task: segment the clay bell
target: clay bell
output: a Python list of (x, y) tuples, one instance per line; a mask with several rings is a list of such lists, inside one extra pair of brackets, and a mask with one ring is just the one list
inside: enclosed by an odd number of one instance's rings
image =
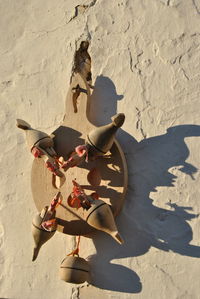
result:
[(125, 119), (125, 115), (122, 113), (120, 113), (112, 117), (112, 123), (109, 124), (104, 126), (99, 127), (90, 132), (87, 137), (87, 143), (92, 146), (102, 155), (109, 151), (113, 145), (115, 134), (119, 128), (123, 125)]
[(84, 218), (87, 223), (98, 230), (100, 230), (107, 233), (114, 238), (117, 242), (121, 244), (124, 242), (117, 229), (113, 215), (110, 206), (103, 201), (101, 200), (96, 200), (92, 199), (89, 195), (90, 206), (91, 205), (89, 209), (84, 209)]
[(77, 256), (68, 256), (62, 261), (59, 272), (60, 279), (65, 281), (65, 282), (78, 284), (82, 283), (86, 281), (89, 282), (90, 280), (90, 268), (88, 262), (84, 259)]
[(48, 154), (51, 156), (57, 155), (53, 149), (54, 143), (52, 138), (47, 134), (46, 133), (32, 128), (30, 124), (29, 124), (23, 120), (19, 119), (17, 119), (17, 127), (21, 129), (25, 130), (27, 144), (30, 150), (35, 146), (35, 147), (40, 148), (43, 150), (47, 150), (47, 154)]
[[(48, 208), (49, 207), (45, 207), (40, 214), (37, 214), (34, 218), (32, 222), (32, 233), (34, 240), (35, 244), (32, 261), (36, 260), (37, 257), (40, 249), (43, 244), (47, 242), (50, 238), (52, 238), (56, 231), (57, 225), (56, 221), (51, 231), (48, 231), (43, 228), (42, 227), (41, 225), (47, 212)], [(55, 217), (55, 213), (54, 211), (54, 215)]]

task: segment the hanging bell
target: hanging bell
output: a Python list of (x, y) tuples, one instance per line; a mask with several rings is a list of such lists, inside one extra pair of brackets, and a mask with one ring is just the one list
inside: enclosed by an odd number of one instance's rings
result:
[(123, 125), (125, 119), (125, 115), (123, 113), (119, 113), (112, 117), (112, 123), (97, 128), (92, 131), (88, 134), (86, 142), (97, 150), (99, 155), (103, 155), (107, 153), (111, 148), (113, 144), (114, 140), (115, 134), (119, 128)]
[[(40, 214), (37, 214), (34, 218), (32, 222), (32, 233), (34, 240), (35, 244), (32, 261), (35, 261), (38, 255), (40, 249), (43, 244), (47, 242), (50, 238), (52, 238), (56, 231), (57, 225), (56, 221), (54, 221), (52, 228), (51, 226), (51, 231), (46, 230), (42, 227), (42, 223), (45, 221), (45, 217), (48, 212), (48, 207), (45, 207)], [(51, 216), (51, 219), (54, 219), (55, 217), (55, 210)]]
[(62, 262), (60, 267), (59, 272), (60, 279), (65, 281), (65, 282), (78, 284), (82, 283), (86, 281), (89, 282), (90, 280), (90, 267), (88, 262), (84, 259), (78, 256), (67, 256)]
[(120, 244), (124, 242), (117, 229), (113, 215), (110, 206), (103, 201), (98, 199), (99, 200), (95, 200), (90, 196), (88, 196), (90, 204), (90, 208), (88, 209), (84, 209), (84, 218), (87, 223), (98, 230), (99, 230), (103, 231), (107, 233), (112, 237)]

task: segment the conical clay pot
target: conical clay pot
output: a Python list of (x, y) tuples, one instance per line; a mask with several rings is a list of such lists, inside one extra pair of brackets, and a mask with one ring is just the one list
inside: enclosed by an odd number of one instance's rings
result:
[(34, 218), (32, 222), (32, 233), (34, 240), (35, 244), (32, 261), (34, 261), (37, 257), (40, 249), (43, 244), (47, 242), (50, 238), (52, 238), (56, 231), (57, 223), (54, 224), (53, 229), (52, 231), (47, 231), (41, 227), (44, 217), (47, 211), (48, 207), (45, 207), (40, 214), (37, 214)]
[(114, 140), (115, 134), (119, 128), (123, 125), (125, 118), (124, 113), (120, 113), (112, 117), (112, 123), (109, 124), (104, 126), (99, 127), (90, 132), (87, 137), (87, 141), (90, 145), (94, 146), (96, 150), (97, 150), (102, 154), (104, 154), (110, 150), (113, 144)]
[(24, 121), (20, 119), (17, 119), (17, 127), (21, 128), (21, 129), (25, 130), (26, 134), (26, 139), (28, 147), (29, 147), (31, 151), (33, 147), (36, 146), (43, 149), (51, 147), (54, 145), (53, 140), (49, 135), (44, 132), (34, 129), (27, 123)]
[(59, 272), (60, 279), (65, 281), (65, 282), (78, 284), (82, 283), (86, 281), (89, 282), (90, 280), (90, 267), (87, 261), (84, 259), (77, 256), (68, 256), (62, 261)]
[(84, 210), (84, 218), (88, 224), (97, 229), (103, 231), (107, 233), (114, 238), (117, 242), (121, 244), (123, 243), (123, 239), (122, 238), (118, 232), (112, 212), (110, 206), (103, 201), (101, 200), (96, 200), (90, 199), (91, 206), (88, 210)]

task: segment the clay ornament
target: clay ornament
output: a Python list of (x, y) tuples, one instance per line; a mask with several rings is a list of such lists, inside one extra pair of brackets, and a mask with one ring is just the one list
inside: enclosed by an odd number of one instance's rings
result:
[(65, 181), (65, 177), (62, 171), (60, 171), (60, 167), (58, 162), (58, 158), (56, 153), (53, 147), (54, 145), (53, 138), (47, 134), (41, 131), (33, 129), (28, 123), (23, 120), (19, 119), (17, 119), (17, 127), (26, 131), (26, 138), (27, 144), (31, 152), (34, 156), (36, 158), (41, 158), (43, 159), (48, 170), (50, 170), (54, 175), (59, 177), (54, 185), (54, 187), (59, 189), (64, 183)]
[(43, 244), (47, 242), (50, 238), (52, 238), (56, 231), (57, 225), (57, 223), (55, 218), (56, 210), (55, 212), (56, 207), (59, 203), (60, 200), (61, 202), (61, 195), (59, 191), (53, 199), (50, 206), (45, 207), (42, 211), (33, 218), (32, 225), (32, 233), (34, 240), (35, 244), (32, 261), (35, 261), (38, 255), (40, 249)]
[(81, 162), (96, 159), (98, 156), (106, 154), (111, 148), (113, 144), (116, 131), (123, 125), (125, 118), (124, 113), (120, 113), (112, 117), (112, 123), (109, 124), (95, 129), (88, 134), (86, 143), (85, 145), (81, 145), (75, 148), (75, 152), (73, 152), (68, 160), (63, 164), (62, 168), (66, 171), (71, 167), (78, 166)]
[(103, 201), (99, 199), (98, 195), (95, 192), (90, 195), (86, 195), (82, 187), (74, 180), (72, 180), (74, 186), (72, 192), (68, 198), (68, 204), (72, 207), (79, 209), (79, 208), (83, 208), (83, 217), (86, 222), (91, 226), (99, 230), (103, 231), (107, 233), (114, 238), (117, 242), (121, 244), (124, 242), (117, 229), (113, 215), (110, 206)]
[(21, 129), (25, 130), (26, 136), (26, 140), (29, 148), (31, 152), (34, 147), (35, 147), (41, 151), (41, 155), (44, 154), (51, 157), (58, 156), (53, 148), (54, 145), (52, 137), (47, 134), (43, 132), (32, 128), (30, 124), (29, 124), (23, 120), (19, 119), (17, 119), (17, 127)]
[(80, 235), (77, 242), (76, 247), (69, 255), (68, 253), (67, 257), (62, 261), (59, 272), (60, 278), (66, 282), (79, 284), (85, 282), (85, 281), (89, 282), (90, 280), (90, 267), (88, 262), (84, 259), (79, 257)]
[(41, 212), (41, 213), (36, 215), (33, 219), (32, 224), (32, 233), (34, 240), (35, 244), (32, 261), (35, 261), (38, 255), (40, 249), (43, 244), (47, 242), (50, 238), (52, 238), (56, 231), (56, 226), (57, 226), (56, 222), (54, 222), (52, 228), (51, 226), (51, 231), (48, 231), (41, 226), (43, 225), (41, 225), (44, 221), (45, 214), (47, 213), (48, 207), (45, 207)]
[[(81, 236), (92, 238), (94, 233), (97, 238), (97, 232), (102, 231), (109, 235), (121, 245), (123, 240), (118, 231), (115, 218), (120, 212), (123, 206), (128, 183), (128, 174), (126, 160), (122, 148), (115, 137), (118, 129), (123, 125), (125, 118), (124, 113), (119, 113), (111, 117), (112, 121), (104, 126), (96, 127), (92, 119), (92, 107), (91, 103), (101, 98), (100, 88), (98, 94), (98, 99), (94, 99), (98, 93), (92, 91), (91, 57), (88, 52), (89, 41), (82, 41), (76, 49), (70, 84), (67, 94), (62, 121), (51, 135), (33, 128), (25, 120), (17, 119), (17, 127), (25, 131), (28, 148), (34, 157), (31, 172), (31, 186), (33, 198), (38, 212), (32, 222), (32, 232), (34, 241), (33, 260), (36, 260), (42, 246), (53, 237), (56, 231), (78, 237), (75, 249), (62, 261), (59, 271), (60, 278), (65, 282), (78, 284), (86, 282), (91, 283), (91, 274), (89, 262), (85, 259), (79, 256), (79, 246)], [(56, 187), (59, 191), (52, 200)], [(62, 197), (66, 199), (61, 203)]]
[[(115, 134), (119, 128), (123, 125), (125, 119), (125, 115), (122, 113), (120, 113), (112, 117), (112, 123), (96, 128), (93, 130), (88, 134), (86, 142), (91, 146), (95, 148), (98, 153), (98, 155), (103, 155), (107, 153), (111, 148), (113, 144), (114, 140)], [(89, 150), (89, 158), (90, 156), (90, 148)]]
[(60, 279), (65, 281), (65, 282), (78, 284), (82, 283), (86, 281), (89, 282), (90, 280), (90, 267), (88, 262), (84, 259), (78, 256), (68, 256), (62, 261), (59, 272)]
[(119, 244), (123, 244), (124, 242), (117, 229), (113, 215), (110, 206), (103, 201), (101, 200), (94, 200), (94, 198), (90, 196), (89, 197), (90, 205), (91, 205), (89, 209), (84, 209), (84, 218), (87, 223), (98, 230), (100, 230), (108, 234), (116, 240)]

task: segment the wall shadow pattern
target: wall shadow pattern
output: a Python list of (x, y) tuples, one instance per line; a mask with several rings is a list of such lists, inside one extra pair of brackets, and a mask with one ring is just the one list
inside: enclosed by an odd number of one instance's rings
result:
[[(129, 183), (127, 197), (123, 211), (117, 219), (120, 232), (125, 240), (125, 244), (122, 246), (116, 244), (108, 237), (100, 233), (94, 235), (93, 239), (97, 254), (88, 257), (94, 270), (92, 284), (100, 288), (119, 292), (132, 293), (139, 293), (142, 289), (142, 283), (138, 275), (127, 267), (110, 262), (114, 259), (133, 257), (144, 255), (152, 246), (157, 248), (166, 252), (170, 250), (181, 255), (186, 256), (200, 258), (200, 247), (196, 246), (190, 244), (193, 236), (192, 230), (187, 221), (199, 216), (192, 213), (192, 207), (188, 206), (180, 206), (171, 202), (165, 202), (171, 208), (163, 209), (154, 205), (153, 201), (150, 197), (150, 192), (156, 192), (156, 187), (161, 186), (172, 187), (177, 177), (168, 171), (172, 167), (178, 166), (180, 171), (188, 175), (194, 180), (193, 174), (199, 170), (193, 165), (185, 162), (189, 155), (189, 150), (184, 140), (185, 137), (200, 136), (200, 126), (187, 124), (189, 125), (180, 125), (169, 128), (165, 134), (145, 139), (138, 143), (132, 136), (121, 129), (119, 131), (118, 138), (123, 149), (127, 160), (129, 175)], [(96, 80), (94, 90), (91, 101), (91, 111), (94, 117), (90, 120), (96, 125), (100, 125), (108, 123), (113, 115), (117, 113), (117, 102), (124, 97), (121, 95), (117, 95), (114, 83), (108, 77), (100, 76)], [(93, 118), (98, 120), (94, 123)]]

